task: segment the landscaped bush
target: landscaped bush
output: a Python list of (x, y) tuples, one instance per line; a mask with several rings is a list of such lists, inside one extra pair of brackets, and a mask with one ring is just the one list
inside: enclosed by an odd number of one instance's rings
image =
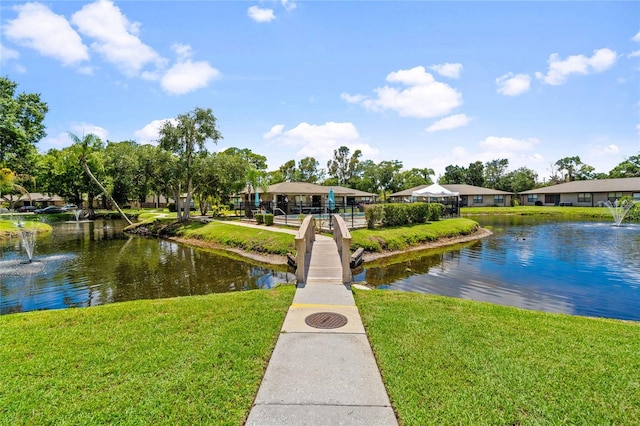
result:
[(264, 214), (264, 223), (268, 226), (272, 226), (274, 222), (274, 215), (272, 214)]
[(256, 223), (259, 224), (264, 224), (265, 220), (265, 214), (259, 213), (255, 215)]
[(444, 212), (445, 206), (439, 203), (413, 203), (409, 204), (395, 203), (389, 204), (368, 205), (365, 210), (365, 216), (368, 228), (372, 229), (379, 225), (386, 227), (402, 226), (414, 223), (419, 224), (427, 221), (438, 221)]

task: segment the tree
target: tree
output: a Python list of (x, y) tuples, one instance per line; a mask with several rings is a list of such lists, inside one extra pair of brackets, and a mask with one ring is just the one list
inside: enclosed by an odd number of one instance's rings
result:
[(378, 171), (380, 187), (382, 191), (383, 199), (386, 203), (386, 192), (396, 192), (399, 187), (400, 182), (396, 178), (399, 172), (402, 168), (402, 162), (398, 160), (391, 161), (383, 161), (378, 164)]
[(536, 187), (537, 179), (537, 173), (534, 171), (526, 167), (522, 167), (514, 171), (509, 172), (505, 178), (505, 181), (508, 183), (506, 191), (513, 192), (517, 194), (534, 188)]
[(615, 167), (609, 172), (609, 177), (614, 178), (640, 177), (640, 153), (626, 159)]
[(481, 161), (477, 161), (470, 164), (468, 168), (465, 182), (469, 185), (477, 186), (480, 187), (484, 186), (485, 179), (484, 176), (484, 166)]
[(0, 77), (0, 168), (9, 166), (18, 174), (35, 174), (33, 168), (37, 151), (34, 145), (46, 135), (43, 122), (48, 109), (47, 104), (41, 100), (39, 94), (30, 94), (22, 93), (15, 97), (17, 84), (5, 77)]
[(281, 174), (282, 181), (287, 182), (292, 182), (296, 180), (296, 165), (295, 160), (292, 159), (280, 166), (279, 171)]
[(139, 146), (135, 141), (124, 141), (122, 142), (108, 142), (104, 151), (105, 167), (106, 174), (110, 177), (111, 183), (111, 195), (116, 202), (120, 204), (125, 204), (131, 199), (136, 197), (136, 186), (139, 182), (140, 160), (138, 152)]
[[(82, 139), (71, 133), (69, 134), (75, 145), (79, 146), (80, 150), (79, 160), (84, 171), (94, 184), (100, 188), (101, 192), (117, 209), (123, 219), (131, 226), (132, 223), (107, 190), (95, 176), (90, 169), (88, 157), (93, 157), (93, 150), (95, 146), (100, 146), (101, 143), (98, 137), (93, 134), (88, 134)], [(90, 202), (89, 206), (90, 210), (92, 205)]]
[(322, 169), (318, 169), (319, 163), (314, 157), (305, 157), (299, 161), (295, 176), (297, 181), (304, 182), (312, 183), (316, 183), (322, 180), (324, 176), (324, 172)]
[[(211, 109), (204, 109), (196, 107), (193, 111), (176, 116), (175, 126), (172, 121), (165, 121), (159, 132), (159, 146), (177, 156), (179, 163), (180, 178), (177, 186), (173, 188), (174, 196), (176, 203), (177, 217), (179, 221), (184, 221), (189, 219), (190, 206), (193, 195), (193, 178), (196, 172), (195, 168), (196, 158), (206, 154), (206, 143), (209, 139), (215, 143), (222, 137), (216, 126), (216, 118), (213, 114)], [(185, 207), (181, 213), (181, 199), (182, 191), (186, 191)]]
[(564, 172), (562, 177), (563, 177), (564, 182), (570, 182), (575, 180), (576, 169), (577, 170), (579, 166), (583, 164), (578, 155), (573, 157), (566, 157), (556, 161), (555, 165), (560, 173)]
[(0, 200), (4, 197), (9, 203), (9, 208), (13, 208), (13, 204), (14, 200), (7, 198), (7, 195), (18, 193), (24, 194), (28, 193), (25, 188), (17, 183), (18, 179), (15, 173), (11, 170), (7, 168), (2, 168), (0, 171)]
[(343, 186), (348, 186), (357, 174), (359, 162), (362, 155), (362, 151), (356, 150), (351, 157), (349, 148), (345, 146), (341, 146), (336, 150), (334, 150), (334, 158), (327, 162), (327, 168), (329, 176), (337, 179), (338, 185)]
[(404, 190), (412, 188), (423, 185), (429, 185), (433, 183), (431, 176), (435, 174), (434, 169), (426, 168), (412, 168), (412, 169), (400, 172), (397, 178), (399, 185), (399, 190)]
[(439, 178), (439, 183), (444, 184), (462, 184), (466, 183), (467, 170), (463, 167), (455, 165), (448, 165), (445, 169), (445, 174)]
[(505, 184), (504, 179), (506, 175), (509, 163), (508, 159), (495, 159), (485, 163), (484, 174), (484, 186), (488, 188), (504, 190), (507, 185)]

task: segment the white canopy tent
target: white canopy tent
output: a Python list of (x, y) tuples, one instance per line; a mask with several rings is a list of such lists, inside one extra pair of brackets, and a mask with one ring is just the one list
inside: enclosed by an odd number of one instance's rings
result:
[(427, 197), (431, 198), (452, 197), (458, 197), (460, 192), (454, 192), (450, 191), (443, 187), (438, 184), (433, 184), (422, 189), (412, 192), (412, 197)]

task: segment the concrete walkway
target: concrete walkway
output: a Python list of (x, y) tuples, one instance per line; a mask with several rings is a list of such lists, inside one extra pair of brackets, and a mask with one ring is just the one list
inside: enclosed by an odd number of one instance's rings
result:
[[(246, 425), (272, 425), (276, 426), (295, 425), (398, 425), (392, 409), (349, 286), (343, 284), (339, 255), (334, 240), (317, 234), (311, 253), (307, 258), (308, 263), (306, 284), (299, 284), (291, 306), (287, 314), (278, 340), (248, 419)], [(330, 326), (338, 328), (317, 328)], [(346, 324), (338, 325), (345, 320)]]

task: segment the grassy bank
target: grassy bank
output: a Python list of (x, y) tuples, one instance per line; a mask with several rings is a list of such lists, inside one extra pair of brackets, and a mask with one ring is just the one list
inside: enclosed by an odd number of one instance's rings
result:
[(566, 207), (544, 206), (519, 206), (515, 207), (465, 207), (460, 210), (462, 216), (487, 215), (517, 215), (530, 216), (532, 215), (563, 219), (603, 219), (607, 220), (611, 219), (611, 213), (607, 207)]
[(288, 253), (295, 253), (295, 242), (294, 235), (280, 232), (275, 232), (268, 228), (262, 229), (235, 225), (218, 222), (210, 222), (205, 224), (198, 222), (191, 222), (176, 227), (169, 232), (173, 235), (181, 237), (210, 241), (225, 247), (236, 248), (250, 252), (273, 254), (284, 256)]
[(470, 219), (464, 218), (456, 218), (437, 221), (424, 224), (419, 224), (396, 227), (373, 229), (360, 229), (351, 231), (352, 241), (351, 246), (354, 250), (361, 247), (370, 252), (378, 252), (384, 250), (397, 251), (428, 242), (432, 242), (442, 238), (448, 238), (471, 234), (478, 229), (478, 223)]
[(88, 308), (0, 316), (0, 424), (202, 424), (241, 425), (248, 414), (294, 291), (294, 287), (282, 287), (271, 291), (257, 291), (161, 300), (132, 302)]
[(469, 425), (486, 424), (534, 425), (545, 424), (606, 424), (635, 425), (640, 423), (640, 324), (542, 313), (452, 298), (386, 291), (356, 291), (356, 300), (393, 404), (402, 425), (459, 424)]
[[(0, 220), (0, 240), (5, 239), (11, 238), (18, 237), (20, 229), (16, 224), (15, 220)], [(34, 221), (24, 221), (24, 229), (30, 230), (34, 231), (39, 234), (52, 232), (52, 227), (45, 223)]]

